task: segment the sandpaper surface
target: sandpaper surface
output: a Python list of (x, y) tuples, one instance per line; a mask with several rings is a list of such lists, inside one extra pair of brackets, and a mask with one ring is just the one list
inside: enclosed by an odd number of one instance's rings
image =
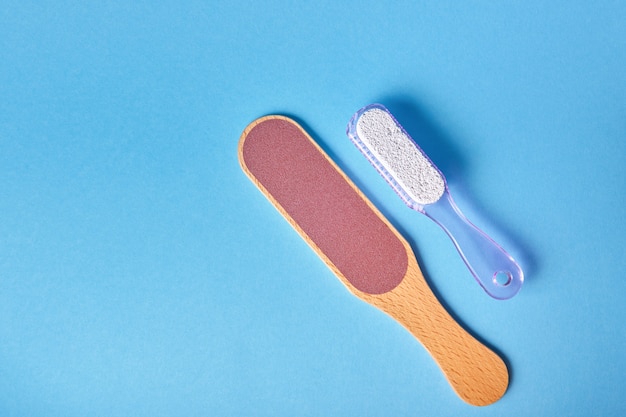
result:
[(248, 133), (242, 148), (242, 162), (261, 185), (300, 229), (317, 248), (344, 276), (358, 290), (371, 294), (382, 294), (395, 288), (404, 278), (408, 263), (406, 250), (399, 238), (366, 201), (364, 197), (339, 169), (294, 121), (283, 118), (266, 118), (252, 128)]

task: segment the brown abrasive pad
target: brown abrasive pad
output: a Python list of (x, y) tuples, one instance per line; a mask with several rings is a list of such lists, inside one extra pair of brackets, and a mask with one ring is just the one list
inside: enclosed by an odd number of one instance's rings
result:
[(408, 262), (406, 249), (398, 237), (366, 198), (301, 127), (291, 120), (280, 116), (268, 116), (252, 124), (243, 135), (240, 156), (243, 167), (261, 189), (326, 262), (330, 262), (355, 288), (369, 294), (383, 294), (395, 288), (405, 276)]

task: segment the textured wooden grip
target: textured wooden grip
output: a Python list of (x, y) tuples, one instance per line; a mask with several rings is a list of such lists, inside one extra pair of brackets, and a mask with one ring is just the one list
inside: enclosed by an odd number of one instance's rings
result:
[(473, 405), (480, 406), (492, 404), (503, 396), (508, 386), (508, 369), (500, 357), (477, 340), (461, 327), (448, 313), (438, 301), (424, 279), (413, 256), (411, 258), (407, 274), (402, 283), (391, 292), (382, 295), (356, 294), (361, 298), (384, 311), (400, 323), (416, 337), (429, 352), (438, 364), (456, 393), (465, 401)]

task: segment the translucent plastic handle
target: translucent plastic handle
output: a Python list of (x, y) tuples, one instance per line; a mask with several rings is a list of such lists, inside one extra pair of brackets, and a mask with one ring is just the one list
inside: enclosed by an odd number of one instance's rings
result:
[(523, 273), (520, 267), (510, 255), (489, 237), (470, 222), (459, 210), (446, 188), (444, 195), (435, 203), (422, 206), (421, 211), (442, 227), (452, 240), (462, 258), (476, 280), (491, 297), (498, 299), (507, 299), (513, 297), (520, 289), (523, 283)]

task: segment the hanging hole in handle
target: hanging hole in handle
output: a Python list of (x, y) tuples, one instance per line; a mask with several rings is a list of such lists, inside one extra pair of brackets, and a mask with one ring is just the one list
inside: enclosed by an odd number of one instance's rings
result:
[(512, 275), (510, 272), (506, 271), (497, 271), (493, 276), (493, 281), (495, 285), (504, 287), (509, 285), (512, 281)]

